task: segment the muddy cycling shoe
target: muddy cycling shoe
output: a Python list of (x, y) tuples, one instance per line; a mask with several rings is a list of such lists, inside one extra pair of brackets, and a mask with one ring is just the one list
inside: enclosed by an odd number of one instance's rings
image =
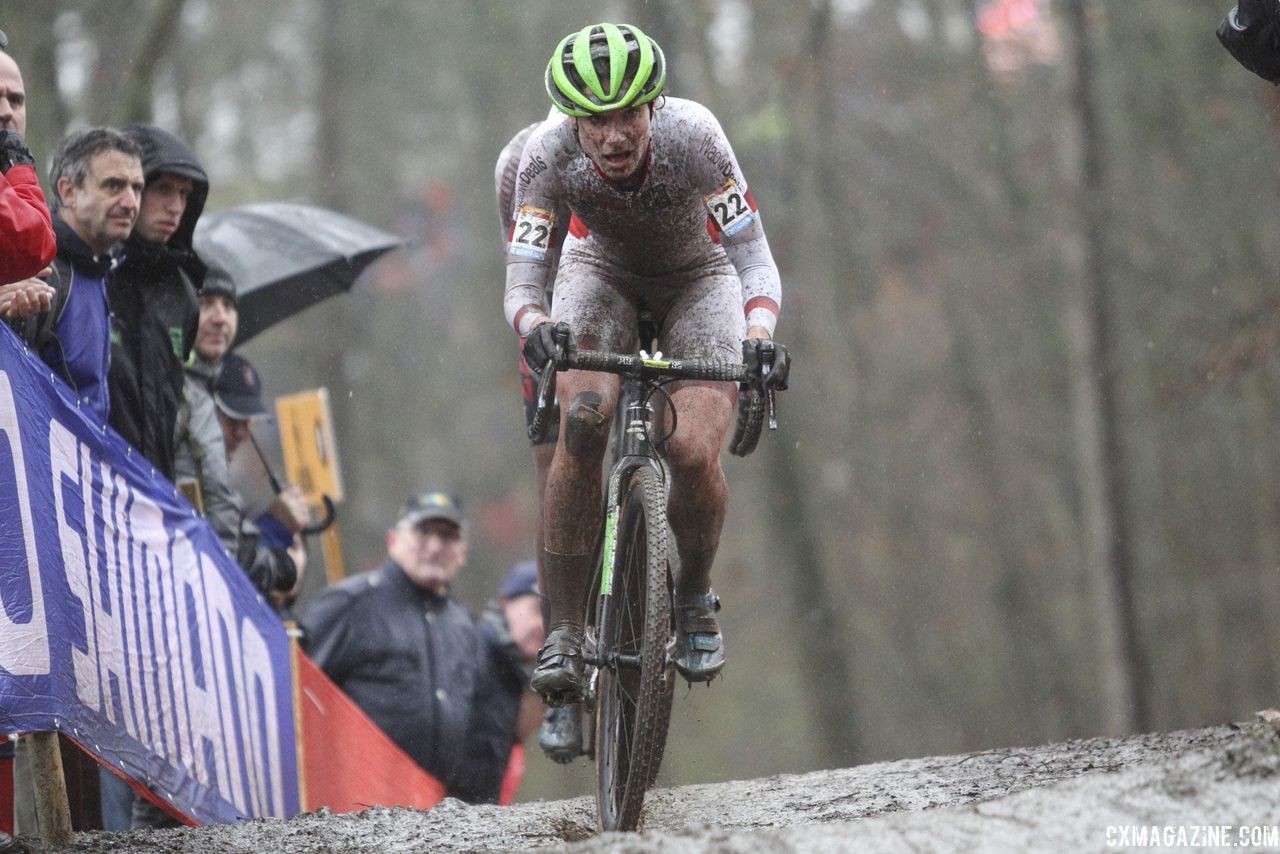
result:
[(554, 708), (579, 702), (583, 699), (586, 682), (581, 650), (583, 639), (581, 632), (568, 627), (561, 627), (552, 630), (539, 653), (530, 684), (532, 688), (550, 706)]
[(574, 704), (547, 710), (539, 734), (538, 742), (545, 755), (559, 764), (566, 764), (583, 753), (583, 737), (580, 706)]
[(722, 638), (716, 614), (720, 609), (720, 600), (712, 591), (687, 599), (678, 597), (675, 603), (676, 613), (675, 668), (687, 682), (709, 682), (718, 675), (725, 662)]

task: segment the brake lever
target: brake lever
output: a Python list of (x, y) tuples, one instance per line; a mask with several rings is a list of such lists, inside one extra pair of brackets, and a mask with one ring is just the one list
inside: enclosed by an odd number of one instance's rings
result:
[(776, 390), (770, 387), (768, 380), (773, 370), (776, 353), (772, 341), (766, 341), (761, 348), (762, 357), (767, 353), (767, 358), (761, 360), (760, 375), (761, 391), (765, 394), (767, 402), (768, 427), (772, 432), (778, 429), (776, 398)]

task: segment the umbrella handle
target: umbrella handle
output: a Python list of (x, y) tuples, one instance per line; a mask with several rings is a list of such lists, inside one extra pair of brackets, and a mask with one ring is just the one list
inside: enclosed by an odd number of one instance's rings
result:
[(322, 500), (325, 510), (325, 515), (319, 522), (303, 527), (299, 533), (304, 536), (308, 536), (321, 533), (328, 529), (336, 520), (336, 509), (334, 504), (328, 495), (322, 495)]

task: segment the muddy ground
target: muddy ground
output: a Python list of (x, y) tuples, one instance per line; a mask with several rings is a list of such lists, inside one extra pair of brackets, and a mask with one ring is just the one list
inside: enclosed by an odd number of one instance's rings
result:
[(966, 755), (885, 762), (849, 769), (654, 791), (648, 799), (643, 833), (595, 835), (593, 802), (588, 798), (500, 807), (472, 807), (450, 799), (429, 812), (378, 808), (351, 815), (306, 814), (289, 821), (252, 821), (240, 825), (120, 834), (79, 834), (71, 852), (378, 852), (521, 850), (549, 848), (579, 852), (806, 851), (1102, 850), (1126, 840), (1118, 827), (1177, 826), (1194, 834), (1196, 826), (1280, 825), (1280, 737), (1273, 725), (1260, 721), (1156, 735), (1076, 741), (1042, 747), (993, 750)]

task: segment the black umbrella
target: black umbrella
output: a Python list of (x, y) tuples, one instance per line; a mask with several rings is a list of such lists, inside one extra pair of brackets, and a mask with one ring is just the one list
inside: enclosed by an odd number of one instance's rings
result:
[(403, 244), (396, 236), (328, 209), (296, 203), (275, 202), (246, 205), (202, 216), (194, 235), (195, 252), (208, 265), (224, 269), (236, 285), (239, 320), (237, 343), (243, 343), (267, 328), (332, 295), (348, 290), (362, 271), (377, 258)]

